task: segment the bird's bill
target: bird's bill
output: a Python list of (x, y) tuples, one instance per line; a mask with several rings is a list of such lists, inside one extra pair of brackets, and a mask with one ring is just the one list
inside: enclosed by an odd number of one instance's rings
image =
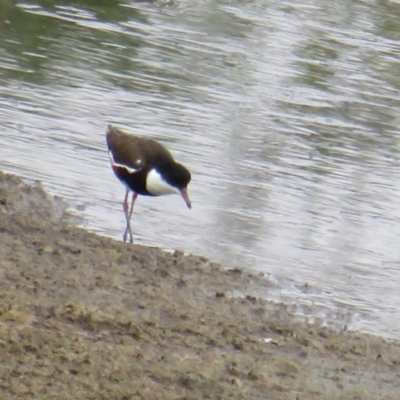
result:
[(184, 189), (180, 191), (180, 193), (186, 204), (189, 209), (191, 209), (191, 202), (190, 200), (186, 189)]

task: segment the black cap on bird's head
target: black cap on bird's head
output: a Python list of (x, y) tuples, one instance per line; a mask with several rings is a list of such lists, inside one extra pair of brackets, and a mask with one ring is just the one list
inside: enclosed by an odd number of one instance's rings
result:
[(181, 164), (177, 163), (173, 163), (175, 164), (169, 166), (168, 170), (164, 171), (163, 175), (166, 182), (170, 185), (178, 189), (188, 208), (191, 208), (191, 202), (188, 195), (187, 191), (187, 187), (191, 179), (191, 175), (188, 169)]

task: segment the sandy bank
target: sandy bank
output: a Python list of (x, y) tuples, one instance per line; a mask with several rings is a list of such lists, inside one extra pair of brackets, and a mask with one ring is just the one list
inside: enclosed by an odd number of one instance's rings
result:
[[(334, 332), (327, 329), (296, 322), (284, 305), (275, 306), (252, 296), (254, 287), (268, 287), (268, 280), (239, 269), (226, 270), (202, 257), (186, 255), (178, 251), (171, 255), (159, 249), (126, 244), (96, 235), (67, 224), (63, 203), (50, 198), (40, 187), (26, 185), (17, 177), (0, 173), (0, 399), (270, 399), (400, 399), (400, 344), (377, 337), (346, 332)], [(246, 293), (242, 298), (231, 297), (236, 292)]]

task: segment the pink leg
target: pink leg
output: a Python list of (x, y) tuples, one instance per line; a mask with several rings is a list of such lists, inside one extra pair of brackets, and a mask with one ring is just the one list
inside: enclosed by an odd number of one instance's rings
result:
[(129, 233), (129, 238), (130, 243), (133, 243), (133, 237), (130, 224), (130, 221), (132, 214), (135, 201), (138, 196), (137, 193), (133, 192), (131, 205), (128, 214), (128, 197), (129, 191), (127, 190), (123, 205), (125, 215), (127, 224), (123, 237), (124, 242), (126, 242)]
[(126, 190), (126, 194), (123, 202), (123, 208), (125, 217), (127, 220), (128, 214), (128, 200), (129, 190)]

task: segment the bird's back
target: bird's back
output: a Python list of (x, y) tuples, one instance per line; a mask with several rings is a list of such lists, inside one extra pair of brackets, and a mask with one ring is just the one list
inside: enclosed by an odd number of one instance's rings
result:
[(136, 169), (146, 166), (148, 168), (156, 166), (161, 162), (166, 163), (174, 162), (173, 157), (165, 147), (158, 142), (152, 139), (145, 138), (130, 134), (128, 134), (109, 124), (106, 134), (106, 138), (109, 151), (111, 152), (115, 162)]

